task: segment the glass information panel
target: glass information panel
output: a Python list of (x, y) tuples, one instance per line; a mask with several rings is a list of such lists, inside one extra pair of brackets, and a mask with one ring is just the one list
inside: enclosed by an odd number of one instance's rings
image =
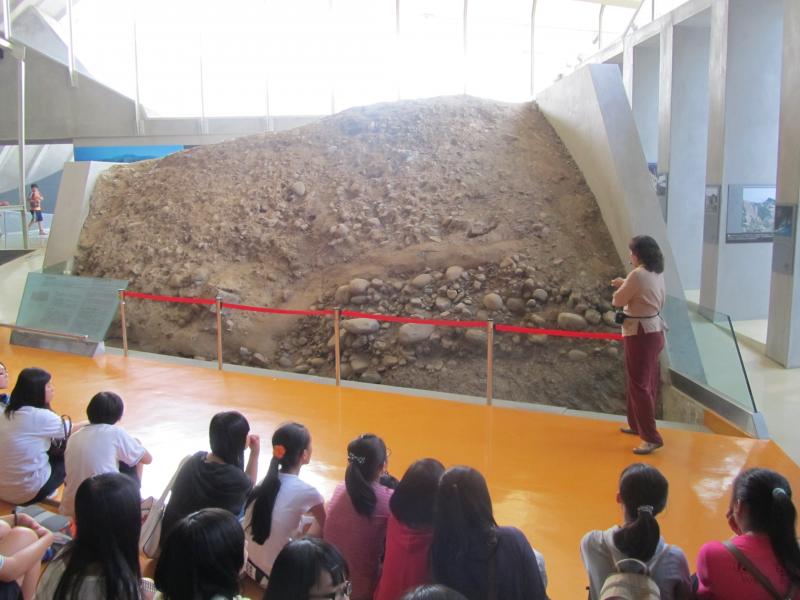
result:
[(118, 304), (118, 290), (127, 288), (127, 280), (80, 277), (29, 272), (16, 324), (19, 326), (88, 336), (89, 340), (97, 342), (103, 341), (107, 331), (116, 313)]

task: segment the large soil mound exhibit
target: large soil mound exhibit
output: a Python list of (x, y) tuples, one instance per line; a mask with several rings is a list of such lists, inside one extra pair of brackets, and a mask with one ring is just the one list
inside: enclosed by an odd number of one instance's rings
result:
[[(298, 309), (341, 307), (364, 312), (452, 320), (484, 320), (533, 327), (613, 332), (609, 280), (624, 273), (594, 198), (561, 142), (534, 104), (512, 105), (464, 97), (382, 104), (352, 109), (295, 130), (261, 134), (192, 149), (163, 158), (110, 168), (97, 180), (75, 263), (75, 274), (129, 279), (129, 290), (189, 297), (223, 297), (226, 302)], [(342, 323), (342, 376), (348, 379), (482, 396), (485, 392), (486, 332), (482, 330), (346, 319)], [(495, 335), (495, 398), (622, 413), (624, 404), (622, 352), (617, 342), (500, 333)], [(266, 315), (227, 309), (223, 311), (225, 361), (329, 377), (334, 373), (332, 318)], [(130, 301), (126, 315), (133, 348), (211, 360), (215, 355), (215, 307)]]

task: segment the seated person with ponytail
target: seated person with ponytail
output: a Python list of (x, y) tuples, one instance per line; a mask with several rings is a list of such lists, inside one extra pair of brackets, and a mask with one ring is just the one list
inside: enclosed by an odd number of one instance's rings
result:
[(311, 456), (311, 437), (306, 427), (297, 423), (288, 423), (279, 427), (272, 436), (272, 456), (266, 476), (250, 495), (247, 501), (244, 522), (248, 555), (247, 574), (265, 588), (275, 559), (286, 544), (292, 539), (301, 535), (301, 518), (310, 511), (321, 528), (325, 522), (324, 500), (317, 489), (298, 478), (302, 466), (309, 463)]
[(798, 544), (796, 526), (796, 508), (792, 501), (792, 491), (787, 480), (779, 474), (768, 469), (754, 468), (742, 472), (734, 481), (730, 507), (727, 516), (730, 527), (736, 535), (727, 542), (708, 542), (701, 547), (697, 560), (697, 589), (695, 597), (700, 600), (723, 599), (771, 600), (775, 598), (800, 600), (800, 548)]
[(345, 476), (345, 482), (338, 485), (329, 503), (323, 534), (324, 540), (336, 546), (344, 557), (349, 567), (352, 586), (351, 600), (372, 600), (379, 573), (380, 558), (383, 553), (388, 519), (390, 512), (389, 506), (392, 490), (380, 484), (379, 479), (386, 469), (388, 452), (382, 439), (372, 434), (364, 434), (348, 444), (348, 465)]
[(617, 501), (623, 507), (624, 526), (615, 526), (605, 531), (598, 530), (587, 533), (582, 540), (580, 546), (582, 558), (590, 580), (590, 600), (596, 600), (601, 597), (601, 591), (607, 578), (618, 571), (617, 564), (622, 572), (643, 573), (644, 569), (630, 558), (645, 564), (651, 578), (659, 588), (662, 600), (680, 600), (691, 598), (691, 586), (687, 559), (679, 547), (666, 544), (660, 534), (660, 528), (655, 517), (665, 509), (668, 493), (668, 481), (656, 468), (637, 462), (627, 467), (621, 474)]

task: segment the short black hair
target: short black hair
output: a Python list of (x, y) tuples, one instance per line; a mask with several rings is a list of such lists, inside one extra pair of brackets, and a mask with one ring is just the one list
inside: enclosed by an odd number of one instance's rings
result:
[(207, 508), (190, 514), (179, 521), (166, 536), (154, 575), (155, 584), (166, 600), (180, 600), (194, 598), (211, 598), (218, 595), (229, 599), (239, 594), (239, 574), (244, 565), (244, 532), (236, 517), (228, 511), (220, 508)]
[(330, 575), (332, 585), (337, 586), (349, 578), (347, 563), (335, 546), (318, 538), (304, 537), (288, 543), (277, 556), (273, 566), (263, 600), (308, 600), (310, 590), (326, 572)]
[(122, 418), (124, 407), (123, 401), (120, 396), (113, 392), (108, 391), (104, 391), (96, 394), (90, 401), (87, 407), (86, 411), (88, 419), (91, 424), (107, 424), (112, 425), (118, 422)]
[(443, 585), (435, 584), (431, 584), (418, 587), (406, 593), (401, 600), (467, 600), (466, 597), (459, 592)]
[(445, 469), (441, 462), (435, 459), (429, 458), (417, 461), (408, 468), (390, 500), (390, 509), (395, 518), (406, 526), (414, 528), (424, 528), (432, 526), (433, 520), (435, 499), (439, 481)]
[(31, 189), (35, 189), (33, 188), (39, 189), (39, 188), (38, 184), (34, 183), (30, 185)]

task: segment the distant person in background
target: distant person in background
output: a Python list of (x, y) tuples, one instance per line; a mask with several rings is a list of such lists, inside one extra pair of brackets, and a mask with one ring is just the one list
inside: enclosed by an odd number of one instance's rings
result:
[(622, 332), (625, 354), (627, 383), (626, 387), (628, 427), (620, 428), (623, 433), (641, 436), (642, 442), (633, 452), (639, 455), (646, 455), (663, 446), (663, 440), (656, 428), (655, 413), (660, 381), (659, 356), (664, 346), (664, 331), (668, 328), (660, 315), (665, 301), (664, 257), (657, 243), (652, 237), (643, 235), (634, 237), (629, 244), (630, 262), (634, 268), (625, 279), (618, 277), (611, 281), (611, 286), (616, 288), (612, 298), (613, 307), (623, 308)]
[(125, 430), (115, 424), (122, 418), (124, 405), (120, 396), (112, 392), (99, 392), (89, 402), (86, 411), (90, 423), (71, 436), (65, 452), (66, 481), (59, 512), (70, 517), (74, 516), (75, 493), (84, 480), (99, 474), (119, 472), (132, 478), (139, 488), (144, 465), (152, 463), (152, 457), (139, 441), (130, 436)]
[[(9, 373), (7, 368), (4, 363), (0, 362), (0, 390), (5, 390), (8, 388), (9, 378)], [(4, 391), (0, 391), (0, 402), (3, 407), (8, 404), (9, 399), (9, 395)]]
[(42, 208), (41, 204), (43, 199), (44, 199), (37, 184), (31, 184), (31, 192), (28, 199), (29, 201), (29, 208), (31, 215), (31, 220), (28, 226), (29, 230), (35, 222), (38, 226), (39, 234), (41, 236), (46, 236), (46, 231), (44, 230), (43, 223)]
[(388, 522), (383, 566), (379, 582), (373, 600), (395, 600), (408, 590), (432, 581), (429, 560), (430, 548), (433, 537), (434, 504), (439, 481), (444, 471), (443, 465), (437, 460), (429, 458), (417, 461), (410, 466), (404, 475), (389, 502), (391, 512)]

